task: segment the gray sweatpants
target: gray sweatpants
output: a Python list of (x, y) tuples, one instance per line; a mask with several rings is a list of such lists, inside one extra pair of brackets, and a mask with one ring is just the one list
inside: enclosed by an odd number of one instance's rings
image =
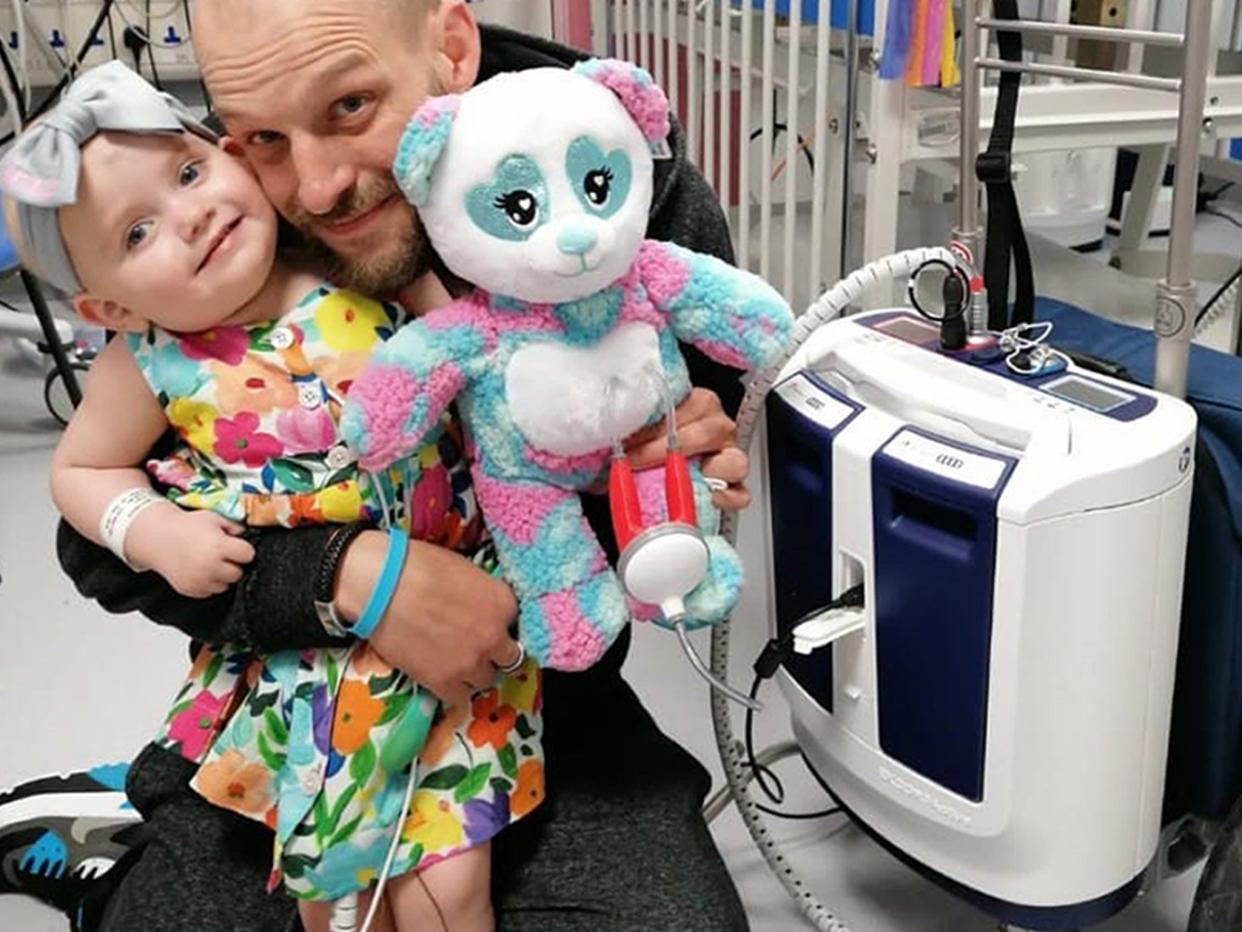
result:
[[(575, 709), (573, 729), (561, 728), (561, 716), (549, 705), (546, 731), (548, 798), (539, 811), (501, 833), (494, 841), (493, 893), (499, 932), (745, 932), (747, 925), (741, 902), (699, 811), (709, 783), (707, 773), (686, 751), (662, 734), (629, 687), (618, 679), (608, 695), (593, 695), (589, 715)], [(264, 892), (272, 855), (272, 834), (257, 823), (210, 806), (186, 786), (194, 768), (170, 752), (148, 746), (131, 767), (129, 795), (150, 826), (150, 839), (107, 904), (102, 932), (282, 932), (299, 928), (292, 898)]]

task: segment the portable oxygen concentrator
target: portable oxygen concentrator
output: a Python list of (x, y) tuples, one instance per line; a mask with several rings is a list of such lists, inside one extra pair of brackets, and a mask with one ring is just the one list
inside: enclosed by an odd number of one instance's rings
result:
[(943, 353), (936, 328), (907, 312), (880, 310), (821, 326), (784, 369), (767, 403), (772, 559), (778, 635), (860, 582), (866, 593), (857, 626), (827, 646), (785, 662), (779, 676), (799, 743), (813, 768), (856, 822), (902, 858), (1000, 919), (1032, 928), (1065, 929), (1103, 920), (1133, 898), (1158, 844), (1191, 485), (1196, 415), (1182, 401), (1071, 366), (1035, 378), (1015, 372), (994, 348)]

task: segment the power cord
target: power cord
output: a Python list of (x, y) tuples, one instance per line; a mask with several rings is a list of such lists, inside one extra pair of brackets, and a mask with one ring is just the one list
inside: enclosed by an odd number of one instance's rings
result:
[[(75, 68), (82, 64), (99, 34), (113, 7), (115, 0), (103, 0), (99, 11), (81, 47), (73, 60)], [(61, 93), (70, 83), (70, 75), (67, 70), (39, 104), (30, 113), (31, 120), (40, 116), (52, 107), (57, 101)], [(0, 138), (0, 147), (5, 146), (16, 138), (17, 133), (11, 132)]]
[(22, 86), (4, 43), (0, 41), (0, 61), (12, 91), (11, 95), (6, 94), (5, 98), (9, 105), (15, 108), (18, 120), (16, 125), (23, 128), (29, 120)]
[[(793, 651), (796, 630), (803, 624), (834, 611), (864, 606), (865, 587), (859, 583), (836, 599), (805, 614), (794, 622), (782, 636), (769, 640), (753, 665), (755, 676), (748, 694), (752, 700), (756, 698), (761, 684), (772, 677)], [(780, 805), (785, 799), (784, 788), (776, 774), (768, 767), (759, 763), (754, 750), (754, 710), (748, 706), (745, 714), (744, 735), (747, 763), (762, 791), (774, 805)], [(842, 811), (838, 805), (817, 812), (789, 813), (756, 803), (758, 810), (775, 817), (797, 820), (808, 820), (826, 817)]]
[(1220, 209), (1209, 206), (1205, 206), (1202, 211), (1207, 214), (1224, 220), (1236, 228), (1242, 229), (1242, 221), (1230, 214)]
[(1229, 292), (1242, 276), (1242, 266), (1239, 266), (1209, 299), (1197, 313), (1194, 323), (1196, 328), (1222, 297)]
[[(1194, 322), (1196, 333), (1218, 303), (1233, 292), (1237, 283), (1242, 276), (1242, 265), (1240, 265), (1197, 312)], [(1234, 186), (1234, 182), (1228, 182), (1213, 191), (1199, 190), (1197, 209), (1225, 220), (1237, 227), (1242, 227), (1242, 222), (1232, 215), (1211, 206), (1217, 200), (1228, 190)]]
[(146, 49), (149, 62), (151, 67), (153, 82), (159, 91), (164, 89), (159, 74), (154, 55), (153, 44), (151, 38), (151, 1), (147, 0), (146, 5), (146, 15), (144, 28)]
[(132, 25), (126, 25), (122, 35), (122, 41), (126, 49), (132, 54), (135, 71), (142, 75), (142, 55), (145, 50), (149, 62), (153, 83), (157, 89), (163, 90), (163, 86), (159, 76), (153, 53), (152, 45), (145, 31)]

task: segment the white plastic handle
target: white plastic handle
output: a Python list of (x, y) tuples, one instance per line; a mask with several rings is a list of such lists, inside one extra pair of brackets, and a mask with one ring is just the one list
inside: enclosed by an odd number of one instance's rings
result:
[(995, 391), (995, 381), (989, 376), (990, 385), (979, 384), (979, 391), (969, 391), (959, 379), (948, 378), (932, 364), (936, 357), (929, 357), (926, 363), (916, 358), (903, 359), (892, 350), (852, 343), (832, 349), (815, 368), (825, 367), (851, 384), (862, 401), (874, 404), (913, 424), (936, 418), (952, 421), (985, 440), (1025, 454), (1037, 446), (1041, 451), (1064, 455), (1070, 451), (1070, 426), (1066, 418), (1048, 415), (1024, 405), (1004, 404), (984, 392)]

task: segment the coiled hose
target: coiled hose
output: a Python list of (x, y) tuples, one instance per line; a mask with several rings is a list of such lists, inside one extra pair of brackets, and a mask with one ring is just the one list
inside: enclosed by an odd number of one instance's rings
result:
[[(818, 328), (838, 318), (844, 310), (877, 284), (906, 278), (928, 261), (937, 260), (960, 266), (960, 259), (946, 248), (932, 247), (904, 251), (867, 264), (828, 290), (798, 318), (791, 343), (779, 360), (751, 378), (738, 415), (738, 446), (748, 451), (765, 398), (787, 363)], [(740, 750), (740, 744), (733, 731), (729, 700), (714, 689), (710, 695), (714, 730), (728, 788), (746, 826), (769, 867), (813, 927), (822, 932), (850, 932), (847, 927), (810, 891), (772, 836), (748, 788), (750, 769)], [(724, 681), (728, 673), (729, 633), (728, 624), (713, 626), (711, 638), (711, 662), (713, 675)], [(736, 513), (724, 513), (721, 530), (731, 544), (736, 544), (737, 528)]]

